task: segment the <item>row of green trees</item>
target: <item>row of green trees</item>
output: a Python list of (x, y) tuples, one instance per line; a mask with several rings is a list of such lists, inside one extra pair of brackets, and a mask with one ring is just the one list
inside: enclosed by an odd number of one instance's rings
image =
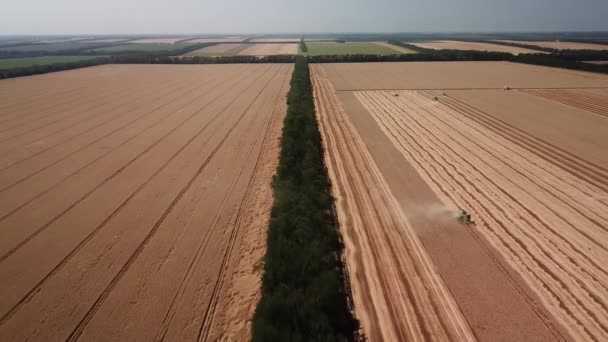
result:
[(108, 64), (109, 58), (94, 58), (96, 59), (91, 59), (69, 62), (40, 65), (36, 65), (6, 70), (0, 70), (0, 79), (13, 78), (17, 77), (34, 75), (67, 70), (87, 67), (104, 64)]
[(308, 49), (306, 44), (303, 38), (302, 38), (300, 42), (300, 51), (306, 53), (304, 52), (308, 52)]
[[(218, 44), (219, 43), (204, 43), (184, 45), (184, 47), (179, 49), (172, 49), (152, 51), (141, 51), (136, 44), (130, 45), (126, 42), (122, 42), (102, 44), (88, 45), (84, 42), (81, 47), (67, 49), (55, 50), (45, 50), (43, 47), (48, 44), (25, 44), (28, 45), (38, 45), (43, 46), (39, 49), (30, 51), (24, 51), (11, 49), (3, 50), (0, 46), (0, 58), (21, 58), (30, 57), (53, 56), (70, 56), (74, 55), (93, 56), (105, 56), (109, 54), (114, 56), (129, 55), (140, 55), (144, 54), (148, 56), (162, 57), (163, 56), (177, 56), (206, 47)], [(100, 49), (125, 45), (124, 50), (116, 50), (109, 52)]]
[(185, 57), (155, 56), (157, 55), (121, 55), (109, 57), (102, 57), (94, 59), (63, 63), (58, 63), (23, 67), (7, 70), (0, 70), (0, 79), (34, 75), (86, 67), (104, 64), (228, 64), (245, 63), (249, 64), (268, 63), (294, 63), (295, 57), (291, 55), (283, 55), (259, 57), (253, 56), (234, 56), (212, 57), (201, 56)]
[(267, 241), (267, 253), (265, 258), (261, 300), (257, 308), (253, 322), (253, 341), (350, 341), (355, 339), (359, 326), (349, 309), (346, 283), (340, 257), (343, 247), (333, 213), (333, 202), (330, 191), (330, 185), (324, 164), (320, 133), (317, 124), (307, 61), (305, 57), (297, 57), (287, 102), (288, 108), (284, 124), (278, 170), (273, 180), (274, 200)]
[(418, 52), (414, 54), (392, 55), (345, 55), (313, 56), (308, 58), (311, 63), (340, 63), (363, 62), (391, 62), (440, 61), (506, 61), (547, 66), (586, 71), (601, 73), (608, 73), (608, 65), (599, 65), (583, 62), (581, 61), (608, 60), (608, 51), (582, 50), (571, 50), (559, 51), (548, 54), (543, 53), (533, 54), (523, 54), (515, 55), (508, 53), (483, 51), (463, 50), (436, 50), (421, 48), (417, 46), (397, 41), (390, 41), (391, 44), (409, 49)]

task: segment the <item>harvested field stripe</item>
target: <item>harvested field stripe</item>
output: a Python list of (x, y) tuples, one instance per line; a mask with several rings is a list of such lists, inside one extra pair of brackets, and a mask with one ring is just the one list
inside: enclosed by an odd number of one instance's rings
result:
[[(412, 228), (400, 209), (348, 117), (335, 98), (331, 100), (333, 88), (327, 80), (315, 75), (318, 66), (313, 66), (315, 90), (320, 121), (335, 195), (338, 199), (338, 213), (346, 243), (347, 261), (352, 280), (359, 279), (352, 284), (358, 316), (362, 319), (366, 335), (373, 339), (401, 340), (406, 339), (419, 340), (432, 338), (446, 340), (472, 340), (473, 336), (460, 311), (438, 275)], [(391, 285), (383, 288), (366, 288), (362, 275), (367, 282), (376, 279), (391, 280)], [(393, 313), (381, 318), (372, 318), (376, 323), (370, 322), (369, 314), (377, 315), (374, 310), (386, 310), (388, 307)], [(386, 302), (377, 297), (366, 305), (360, 296), (384, 293)], [(382, 267), (368, 266), (370, 255), (362, 260), (358, 253), (372, 253), (371, 262), (376, 263), (382, 260)], [(390, 317), (409, 317), (404, 321), (391, 321)], [(391, 254), (383, 256), (373, 254), (378, 252)], [(371, 239), (368, 246), (362, 245), (367, 239)], [(352, 229), (361, 230), (355, 234)], [(324, 104), (331, 104), (325, 109)], [(353, 257), (360, 259), (354, 262)]]
[[(518, 167), (517, 166), (523, 164), (517, 161), (511, 161), (510, 165), (514, 168)], [(520, 175), (524, 177), (529, 174), (527, 172), (525, 169), (524, 171), (519, 173)], [(537, 178), (537, 184), (545, 183), (540, 179), (540, 178)], [(576, 190), (577, 189), (577, 185), (570, 185), (570, 187)], [(508, 159), (508, 155), (504, 155), (502, 160), (506, 160)], [(558, 212), (554, 211), (552, 212), (559, 217), (560, 215)], [(559, 196), (555, 196), (555, 200), (560, 201)], [(564, 183), (563, 187), (568, 188), (569, 185), (565, 184)], [(580, 233), (588, 237), (583, 231), (580, 231)], [(569, 205), (569, 203), (565, 202), (562, 203), (567, 206)], [(536, 179), (532, 173), (531, 179)], [(602, 229), (602, 225), (598, 225), (599, 228)], [(552, 177), (552, 175), (547, 175), (547, 177)], [(575, 199), (572, 203), (577, 203)], [(604, 212), (608, 208), (603, 208)], [(602, 246), (598, 244), (598, 247), (602, 248)], [(594, 242), (596, 241), (592, 239), (591, 239), (590, 240)], [(595, 223), (598, 224), (595, 222), (591, 222), (591, 224)], [(583, 257), (587, 257), (583, 254), (582, 255)], [(590, 261), (596, 265), (593, 261)], [(544, 185), (549, 185), (548, 183)], [(563, 217), (560, 218), (564, 219)], [(580, 199), (583, 200), (583, 198)], [(565, 242), (568, 243), (568, 241)], [(604, 273), (606, 273), (605, 270)], [(546, 201), (549, 202), (551, 201)]]
[(532, 90), (520, 90), (521, 92), (540, 97), (545, 99), (554, 101), (576, 108), (588, 111), (597, 114), (608, 117), (608, 100), (599, 98), (582, 93), (570, 90), (544, 90), (538, 89)]
[[(601, 245), (588, 245), (606, 237), (584, 241), (571, 229), (553, 230), (553, 227), (573, 227), (569, 225), (564, 226), (558, 213), (578, 203), (574, 199), (555, 202), (545, 198), (549, 193), (547, 188), (534, 192), (535, 184), (526, 185), (527, 190), (517, 191), (518, 186), (524, 186), (527, 174), (543, 174), (538, 164), (526, 160), (512, 161), (500, 170), (493, 167), (515, 156), (526, 155), (506, 142), (501, 142), (459, 114), (446, 112), (446, 108), (415, 92), (400, 92), (401, 96), (395, 100), (388, 93), (371, 92), (357, 94), (406, 157), (420, 170), (427, 170), (421, 173), (434, 188), (445, 196), (452, 197), (455, 203), (466, 204), (466, 208), (476, 212), (473, 216), (481, 220), (477, 225), (482, 233), (493, 232), (487, 236), (498, 249), (513, 255), (511, 261), (514, 267), (528, 275), (524, 277), (544, 302), (573, 335), (596, 339), (606, 334), (607, 308), (602, 299), (606, 289), (606, 270), (582, 252), (601, 255)], [(500, 172), (521, 166), (530, 165), (528, 170), (519, 177)], [(597, 234), (588, 221), (578, 227), (578, 233)], [(564, 184), (564, 191), (576, 190), (576, 186)], [(490, 156), (502, 150), (514, 152), (501, 155)], [(483, 152), (485, 146), (495, 149), (493, 153)], [(547, 180), (546, 187), (553, 175), (549, 173), (543, 175)], [(503, 222), (519, 230), (508, 231)], [(501, 226), (506, 234), (490, 229)], [(515, 219), (509, 212), (519, 213), (520, 220)], [(480, 158), (468, 159), (465, 155), (475, 155)], [(510, 236), (516, 244), (503, 239)], [(448, 185), (452, 183), (448, 189), (436, 183)], [(528, 256), (533, 258), (531, 264), (526, 260)], [(599, 211), (600, 219), (605, 220), (601, 215), (604, 211)], [(523, 253), (517, 249), (517, 245), (521, 246)], [(502, 214), (493, 217), (492, 212)], [(405, 146), (416, 146), (414, 150)], [(491, 224), (485, 224), (494, 220), (498, 220)], [(549, 295), (543, 295), (546, 290)]]
[(511, 125), (465, 103), (449, 96), (440, 98), (440, 102), (470, 118), (497, 132), (519, 146), (526, 149), (558, 167), (568, 170), (575, 177), (581, 178), (603, 191), (608, 192), (608, 170), (581, 158), (547, 142), (533, 136)]
[[(516, 162), (512, 162), (512, 165), (520, 165)], [(554, 212), (555, 214), (559, 216), (560, 215), (556, 212)], [(506, 156), (503, 158), (508, 158)]]

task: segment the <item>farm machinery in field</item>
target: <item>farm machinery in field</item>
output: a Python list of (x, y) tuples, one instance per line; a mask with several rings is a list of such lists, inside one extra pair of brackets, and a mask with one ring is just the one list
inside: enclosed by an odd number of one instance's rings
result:
[(457, 218), (461, 223), (466, 224), (474, 224), (474, 222), (471, 217), (471, 213), (470, 215), (466, 210), (460, 208), (457, 214)]

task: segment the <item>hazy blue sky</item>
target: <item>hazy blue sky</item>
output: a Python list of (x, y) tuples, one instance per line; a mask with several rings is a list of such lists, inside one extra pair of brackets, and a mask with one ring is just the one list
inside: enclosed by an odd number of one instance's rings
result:
[(280, 0), (100, 0), (2, 0), (0, 19), (0, 34), (83, 34), (160, 33), (204, 33), (339, 32), (395, 32), (512, 31), (608, 30), (608, 0), (375, 0), (308, 0), (304, 1)]

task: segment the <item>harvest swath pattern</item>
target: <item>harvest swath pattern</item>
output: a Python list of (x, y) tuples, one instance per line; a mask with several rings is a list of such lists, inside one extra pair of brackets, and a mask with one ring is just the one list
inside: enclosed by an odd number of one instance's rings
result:
[(577, 108), (585, 110), (608, 117), (608, 92), (600, 95), (599, 90), (589, 90), (539, 89), (529, 89), (520, 91), (537, 96)]
[(350, 277), (358, 280), (352, 282), (356, 313), (363, 325), (366, 334), (370, 339), (395, 341), (402, 340), (421, 341), (429, 339), (463, 341), (474, 339), (472, 332), (451, 295), (443, 283), (416, 234), (394, 198), (361, 139), (335, 96), (335, 92), (320, 66), (312, 66), (312, 78), (315, 95), (315, 103), (320, 124), (333, 191), (337, 201), (338, 216), (346, 245), (346, 258)]
[[(0, 107), (2, 149), (0, 153), (0, 271), (3, 277), (0, 305), (0, 336), (10, 340), (93, 339), (103, 333), (109, 340), (129, 337), (140, 339), (207, 340), (247, 338), (246, 320), (251, 317), (259, 283), (239, 279), (235, 273), (248, 273), (263, 255), (260, 242), (265, 240), (266, 221), (272, 201), (269, 182), (277, 160), (277, 139), (284, 113), (285, 96), (292, 67), (288, 65), (227, 65), (219, 66), (106, 66), (0, 83), (0, 91), (10, 95)], [(243, 305), (238, 313), (226, 311)]]
[[(605, 340), (608, 336), (608, 268), (600, 260), (608, 260), (608, 249), (605, 243), (608, 238), (608, 171), (588, 161), (584, 161), (461, 102), (433, 91), (398, 91), (398, 96), (386, 91), (362, 91), (355, 94), (393, 143), (446, 203), (467, 208), (473, 213), (477, 228), (522, 276), (546, 306), (576, 340)], [(431, 100), (438, 95), (439, 101)]]

